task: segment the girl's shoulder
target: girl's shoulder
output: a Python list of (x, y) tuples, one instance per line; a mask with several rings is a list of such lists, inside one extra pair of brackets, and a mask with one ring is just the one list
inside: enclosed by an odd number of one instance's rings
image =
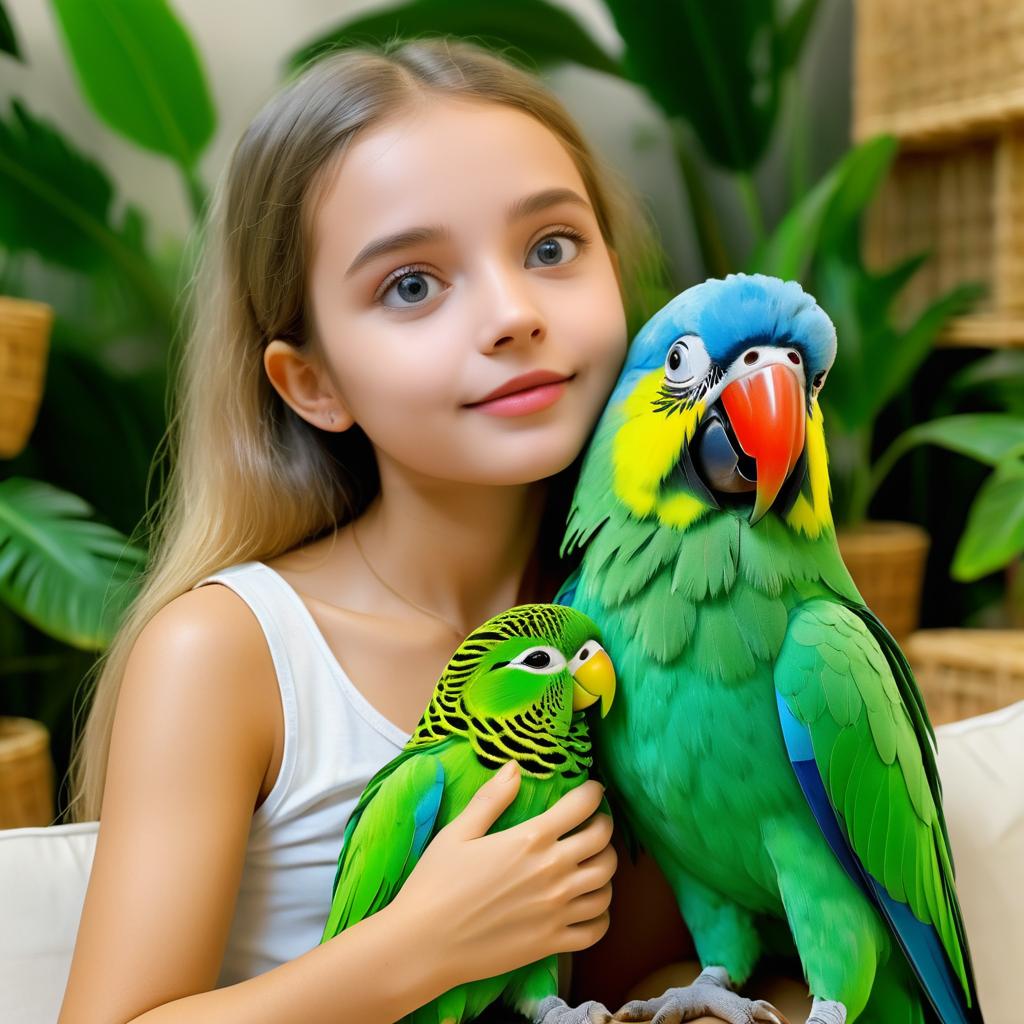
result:
[(158, 679), (177, 680), (177, 696), (179, 700), (214, 701), (221, 707), (227, 704), (238, 711), (236, 720), (249, 759), (266, 767), (258, 799), (262, 803), (276, 778), (275, 758), (279, 764), (283, 738), (280, 699), (274, 664), (263, 629), (246, 601), (230, 587), (211, 580), (172, 599), (152, 617), (140, 633), (130, 654), (125, 674), (126, 687), (134, 676), (143, 681), (139, 688), (154, 701), (167, 700)]
[(160, 649), (169, 658), (181, 657), (197, 663), (192, 666), (202, 669), (204, 657), (214, 661), (229, 660), (234, 664), (240, 656), (251, 667), (255, 668), (261, 660), (266, 647), (260, 626), (246, 602), (231, 588), (213, 580), (185, 592), (168, 602), (149, 621), (140, 633), (135, 646), (151, 645)]

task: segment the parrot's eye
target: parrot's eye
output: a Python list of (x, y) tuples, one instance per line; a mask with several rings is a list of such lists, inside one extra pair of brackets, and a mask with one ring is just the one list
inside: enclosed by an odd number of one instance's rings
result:
[(523, 652), (513, 661), (512, 665), (542, 674), (552, 674), (564, 670), (566, 663), (565, 657), (556, 648), (543, 646), (531, 648)]
[(597, 654), (605, 650), (596, 640), (590, 640), (582, 646), (570, 661), (568, 667), (571, 674), (574, 674), (581, 665), (592, 658)]
[(687, 335), (675, 340), (667, 355), (665, 365), (665, 374), (670, 383), (686, 387), (692, 386), (704, 379), (710, 367), (710, 360), (701, 339), (695, 335)]
[(815, 375), (813, 382), (813, 387), (816, 392), (822, 388), (827, 375), (827, 371), (822, 371)]

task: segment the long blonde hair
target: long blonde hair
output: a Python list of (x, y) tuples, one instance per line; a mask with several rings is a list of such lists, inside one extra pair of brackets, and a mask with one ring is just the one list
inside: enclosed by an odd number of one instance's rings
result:
[[(170, 391), (174, 401), (165, 438), (170, 464), (166, 485), (140, 528), (149, 534), (150, 559), (113, 641), (89, 674), (95, 680), (89, 715), (72, 753), (70, 815), (76, 821), (99, 819), (115, 709), (127, 658), (142, 629), (161, 608), (211, 573), (238, 562), (269, 559), (357, 517), (380, 489), (371, 443), (357, 426), (339, 434), (318, 430), (295, 413), (271, 386), (263, 368), (263, 351), (270, 339), (283, 338), (300, 347), (312, 343), (305, 291), (313, 214), (330, 178), (326, 170), (358, 134), (423, 94), (470, 96), (527, 111), (554, 132), (573, 159), (587, 189), (605, 241), (620, 257), (622, 295), (631, 331), (655, 310), (644, 308), (643, 282), (660, 271), (660, 252), (646, 210), (621, 177), (594, 157), (568, 112), (539, 78), (474, 43), (441, 37), (348, 48), (308, 63), (266, 104), (239, 139), (191, 241), (201, 238), (198, 263), (185, 292), (184, 341)], [(571, 487), (580, 458), (559, 476)], [(88, 685), (78, 695), (88, 702)]]

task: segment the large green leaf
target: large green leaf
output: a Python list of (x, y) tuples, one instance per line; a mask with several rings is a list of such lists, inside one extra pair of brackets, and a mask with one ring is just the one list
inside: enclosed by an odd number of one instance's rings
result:
[(23, 60), (13, 28), (4, 6), (0, 2), (0, 50), (19, 60)]
[(370, 42), (376, 43), (396, 38), (440, 34), (463, 37), (501, 51), (508, 57), (523, 64), (540, 67), (563, 62), (570, 62), (614, 75), (622, 74), (619, 63), (593, 40), (581, 23), (566, 10), (540, 0), (517, 0), (497, 3), (492, 0), (414, 0), (410, 2), (346, 21), (302, 47), (288, 59), (288, 69), (293, 72), (307, 61), (339, 47)]
[(758, 163), (768, 146), (777, 118), (783, 81), (798, 59), (817, 6), (816, 0), (802, 0), (786, 20), (779, 17), (776, 0), (732, 0), (726, 3), (703, 0), (678, 0), (668, 3), (645, 0), (605, 0), (627, 48), (622, 61), (630, 77), (644, 87), (669, 117), (680, 116), (692, 124), (709, 158), (728, 170), (748, 172)]
[(190, 37), (165, 0), (51, 0), (84, 93), (99, 116), (111, 127), (142, 147), (168, 156), (182, 167), (191, 170), (215, 130), (215, 115), (204, 73)]
[(1008, 455), (1024, 448), (1024, 416), (996, 413), (978, 413), (949, 416), (923, 423), (908, 429), (894, 445), (898, 444), (903, 452), (922, 444), (933, 444), (971, 457), (993, 467)]
[(952, 378), (947, 383), (945, 400), (950, 410), (967, 395), (1021, 416), (1024, 416), (1024, 349), (1003, 349), (976, 359)]
[(0, 599), (39, 629), (83, 651), (106, 647), (135, 591), (133, 582), (146, 561), (145, 551), (130, 545), (121, 533), (91, 518), (92, 508), (78, 497), (43, 482), (19, 477), (0, 480)]
[(999, 413), (977, 413), (943, 417), (913, 426), (898, 437), (873, 466), (871, 491), (874, 492), (899, 459), (913, 448), (925, 444), (932, 444), (968, 456), (993, 467), (1008, 456), (1024, 451), (1024, 416)]
[(971, 283), (954, 288), (927, 305), (907, 328), (896, 324), (892, 307), (899, 293), (924, 261), (924, 256), (914, 256), (884, 273), (872, 273), (859, 261), (851, 263), (835, 249), (820, 253), (815, 265), (813, 286), (816, 298), (835, 323), (839, 341), (835, 363), (821, 397), (828, 417), (835, 416), (845, 431), (870, 430), (877, 416), (889, 401), (905, 388), (933, 347), (935, 339), (952, 316), (966, 312), (981, 293), (981, 286)]
[(71, 146), (54, 126), (31, 115), (18, 99), (12, 99), (12, 112), (9, 122), (0, 117), (0, 244), (12, 251), (29, 250), (60, 266), (89, 273), (105, 271), (122, 281), (162, 322), (171, 325), (171, 298), (154, 272), (145, 247), (146, 226), (141, 212), (128, 205), (119, 224), (111, 213), (114, 191), (109, 175), (98, 164)]
[(888, 168), (898, 148), (897, 139), (887, 136), (877, 136), (849, 150), (786, 214), (771, 235), (758, 245), (748, 262), (747, 271), (773, 275), (784, 279), (806, 280), (808, 269), (820, 249), (826, 248), (855, 225)]
[(1006, 565), (1011, 559), (1024, 552), (1024, 462), (1017, 458), (1008, 458), (999, 465), (982, 486), (969, 512), (967, 525), (954, 555), (951, 571), (954, 578), (966, 582), (975, 580)]
[(903, 330), (895, 329), (889, 332), (879, 332), (876, 345), (871, 353), (871, 364), (879, 376), (877, 392), (873, 404), (868, 406), (869, 415), (873, 417), (894, 397), (908, 386), (911, 378), (934, 347), (935, 341), (946, 324), (953, 318), (968, 312), (985, 291), (984, 284), (972, 282), (951, 289), (926, 306), (909, 327)]

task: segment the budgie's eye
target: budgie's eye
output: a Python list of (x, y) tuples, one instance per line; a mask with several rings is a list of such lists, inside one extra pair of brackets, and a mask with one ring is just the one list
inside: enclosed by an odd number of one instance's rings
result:
[(553, 674), (564, 670), (566, 663), (565, 657), (556, 648), (545, 646), (537, 646), (529, 649), (521, 653), (511, 664), (540, 674)]
[(676, 340), (671, 347), (666, 358), (665, 373), (669, 382), (686, 387), (694, 385), (705, 378), (711, 363), (702, 341), (697, 335), (686, 335)]
[(570, 674), (574, 674), (581, 665), (605, 649), (596, 640), (591, 640), (584, 644), (569, 662), (568, 667)]

